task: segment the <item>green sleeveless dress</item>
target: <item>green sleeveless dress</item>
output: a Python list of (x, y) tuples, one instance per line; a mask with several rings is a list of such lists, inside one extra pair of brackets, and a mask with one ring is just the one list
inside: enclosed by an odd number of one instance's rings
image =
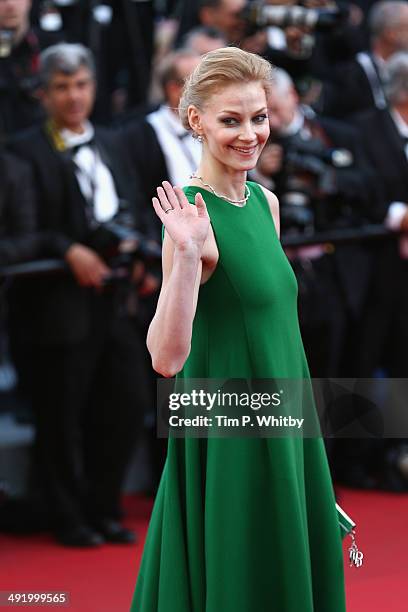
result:
[[(345, 612), (342, 546), (332, 485), (323, 440), (319, 438), (237, 438), (169, 438), (167, 458), (152, 513), (131, 610), (135, 612)], [(183, 189), (192, 204), (197, 191), (201, 191), (206, 202), (219, 251), (219, 262), (211, 278), (201, 287), (194, 321), (191, 352), (180, 376), (195, 378), (305, 378), (309, 376), (298, 324), (296, 280), (278, 239), (266, 197), (259, 185), (248, 181), (251, 194), (246, 206), (239, 209), (198, 186)]]

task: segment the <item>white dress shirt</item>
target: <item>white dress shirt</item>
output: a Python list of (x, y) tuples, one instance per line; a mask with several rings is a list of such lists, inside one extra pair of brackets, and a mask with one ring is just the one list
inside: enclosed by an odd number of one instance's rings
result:
[(101, 159), (96, 147), (89, 144), (94, 136), (94, 129), (90, 122), (86, 122), (83, 133), (78, 134), (67, 129), (60, 130), (60, 135), (67, 149), (79, 147), (73, 156), (73, 160), (76, 166), (76, 177), (81, 191), (85, 198), (93, 207), (93, 214), (96, 221), (102, 223), (111, 220), (117, 212), (119, 207), (119, 199), (111, 172)]
[(186, 185), (192, 173), (195, 172), (199, 164), (201, 156), (201, 144), (195, 139), (185, 129), (182, 125), (178, 117), (169, 107), (162, 105), (158, 110), (148, 115), (146, 119), (152, 126), (155, 132), (164, 156), (169, 175), (169, 179), (172, 185), (182, 186)]

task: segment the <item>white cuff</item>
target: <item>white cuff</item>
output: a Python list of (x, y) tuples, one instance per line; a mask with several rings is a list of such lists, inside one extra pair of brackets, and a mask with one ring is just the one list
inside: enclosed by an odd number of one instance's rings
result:
[(389, 207), (387, 214), (384, 221), (385, 226), (389, 229), (397, 232), (400, 228), (402, 220), (408, 210), (408, 205), (402, 202), (392, 202)]

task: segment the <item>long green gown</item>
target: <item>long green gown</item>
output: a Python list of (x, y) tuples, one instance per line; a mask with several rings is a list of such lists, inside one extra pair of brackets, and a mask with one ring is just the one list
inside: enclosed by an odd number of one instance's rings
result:
[[(169, 438), (167, 458), (152, 513), (131, 610), (135, 612), (345, 612), (342, 546), (334, 495), (323, 440), (319, 438)], [(196, 315), (194, 320), (191, 352), (180, 376), (195, 378), (304, 378), (309, 376), (298, 324), (296, 279), (280, 244), (266, 198), (259, 185), (248, 181), (251, 195), (245, 207), (236, 207), (199, 187), (185, 187), (185, 193), (192, 204), (197, 191), (201, 191), (205, 199), (219, 250), (219, 261), (211, 278), (200, 289)]]

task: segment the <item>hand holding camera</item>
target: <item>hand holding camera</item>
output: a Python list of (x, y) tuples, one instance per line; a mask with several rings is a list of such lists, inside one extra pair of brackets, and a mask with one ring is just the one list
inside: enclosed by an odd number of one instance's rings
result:
[(80, 286), (100, 288), (104, 285), (104, 280), (111, 272), (110, 268), (106, 265), (102, 258), (92, 249), (79, 243), (74, 243), (67, 251), (65, 255), (65, 259)]

